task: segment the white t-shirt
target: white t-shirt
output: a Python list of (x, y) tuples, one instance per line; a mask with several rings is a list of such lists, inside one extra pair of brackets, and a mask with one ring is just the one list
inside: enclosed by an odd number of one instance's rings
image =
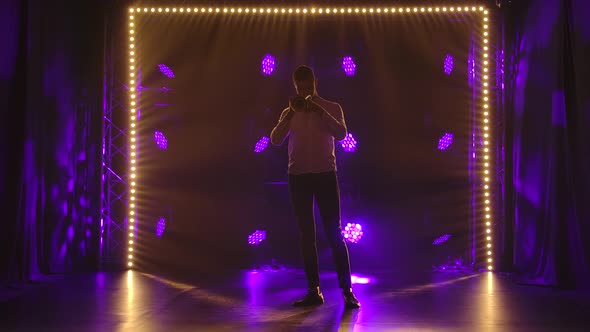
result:
[[(337, 103), (326, 100), (318, 96), (315, 96), (311, 99), (325, 110), (320, 112), (294, 112), (288, 108), (283, 111), (277, 124), (271, 133), (270, 137), (272, 145), (281, 145), (287, 136), (289, 137), (288, 148), (289, 159), (288, 168), (288, 173), (293, 175), (309, 173), (317, 173), (333, 171), (337, 170), (334, 146), (334, 139), (340, 141), (346, 137), (347, 130), (341, 106)], [(291, 118), (287, 116), (290, 111), (294, 113)]]

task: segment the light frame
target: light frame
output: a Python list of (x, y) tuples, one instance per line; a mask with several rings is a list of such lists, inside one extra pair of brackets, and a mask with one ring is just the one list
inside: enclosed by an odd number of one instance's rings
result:
[(485, 261), (487, 270), (492, 271), (494, 266), (492, 239), (492, 194), (490, 189), (493, 177), (492, 168), (491, 142), (492, 138), (490, 121), (492, 112), (491, 99), (490, 77), (492, 73), (489, 66), (492, 60), (490, 47), (491, 23), (490, 14), (491, 10), (482, 5), (434, 6), (390, 6), (379, 5), (356, 7), (330, 6), (269, 7), (237, 6), (156, 7), (134, 6), (129, 7), (127, 25), (129, 29), (128, 59), (129, 65), (129, 128), (128, 132), (129, 142), (129, 186), (128, 205), (127, 268), (131, 269), (134, 265), (134, 250), (137, 239), (137, 195), (136, 195), (138, 168), (137, 158), (138, 128), (137, 112), (138, 106), (137, 90), (138, 86), (137, 78), (139, 73), (137, 67), (135, 48), (136, 34), (135, 27), (139, 17), (149, 15), (271, 15), (294, 15), (298, 16), (317, 15), (447, 15), (468, 13), (474, 15), (478, 15), (481, 20), (481, 48), (478, 52), (481, 69), (476, 71), (476, 75), (479, 79), (477, 106), (478, 123), (482, 131), (483, 146), (476, 152), (476, 163), (483, 190), (478, 195), (478, 206), (483, 206), (484, 210), (481, 218), (479, 212), (477, 217), (485, 230), (485, 242), (481, 247), (478, 239), (475, 247), (486, 250)]

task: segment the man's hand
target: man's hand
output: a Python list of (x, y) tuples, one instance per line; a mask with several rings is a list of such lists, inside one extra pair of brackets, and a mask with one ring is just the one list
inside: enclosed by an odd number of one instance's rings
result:
[(285, 120), (290, 121), (293, 117), (295, 113), (295, 111), (291, 108), (290, 107), (288, 111), (285, 115)]

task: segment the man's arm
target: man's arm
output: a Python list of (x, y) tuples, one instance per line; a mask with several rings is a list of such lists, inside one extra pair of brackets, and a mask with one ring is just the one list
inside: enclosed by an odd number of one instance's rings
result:
[(339, 141), (343, 140), (347, 135), (347, 129), (342, 109), (340, 105), (336, 104), (338, 109), (336, 113), (336, 117), (332, 116), (328, 111), (318, 104), (310, 100), (312, 106), (314, 107), (314, 110), (320, 114), (320, 117), (328, 127), (330, 131), (336, 140)]
[(276, 145), (281, 145), (284, 141), (284, 139), (288, 136), (290, 129), (290, 121), (294, 113), (289, 107), (282, 112), (278, 122), (276, 126), (271, 130), (270, 138), (271, 144)]

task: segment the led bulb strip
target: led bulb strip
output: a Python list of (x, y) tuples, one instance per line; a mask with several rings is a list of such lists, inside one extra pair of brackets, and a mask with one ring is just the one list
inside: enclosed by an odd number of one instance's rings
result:
[(481, 15), (482, 47), (480, 61), (482, 65), (480, 74), (481, 90), (481, 114), (483, 133), (483, 143), (482, 152), (477, 154), (482, 159), (478, 164), (482, 166), (483, 188), (483, 203), (484, 212), (486, 264), (489, 271), (493, 270), (492, 226), (491, 182), (492, 176), (490, 148), (491, 137), (490, 128), (490, 48), (489, 44), (490, 36), (490, 25), (489, 10), (481, 6), (394, 7), (300, 7), (294, 8), (260, 7), (129, 7), (129, 77), (130, 117), (129, 146), (130, 150), (129, 167), (129, 193), (128, 254), (127, 264), (129, 268), (133, 267), (134, 257), (134, 247), (136, 243), (137, 215), (136, 187), (137, 183), (137, 109), (138, 105), (137, 90), (137, 67), (135, 46), (136, 38), (136, 16), (140, 15), (163, 14), (206, 14), (247, 15), (260, 14), (281, 15), (287, 14), (298, 15), (375, 15), (396, 14), (401, 15), (427, 13), (452, 14), (465, 13)]

